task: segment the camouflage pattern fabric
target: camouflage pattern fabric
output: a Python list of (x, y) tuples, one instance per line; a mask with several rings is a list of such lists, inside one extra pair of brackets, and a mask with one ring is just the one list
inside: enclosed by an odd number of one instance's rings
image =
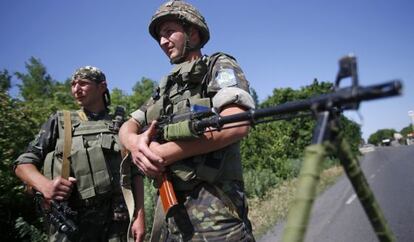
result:
[(206, 22), (204, 18), (198, 10), (190, 4), (183, 1), (177, 0), (172, 0), (174, 1), (169, 1), (160, 6), (152, 18), (149, 27), (149, 31), (152, 37), (157, 41), (159, 41), (158, 33), (157, 29), (162, 22), (168, 20), (174, 20), (183, 21), (188, 24), (196, 26), (200, 32), (200, 43), (199, 48), (202, 48), (208, 41), (210, 37), (209, 29)]
[(85, 66), (76, 70), (72, 76), (71, 80), (81, 79), (85, 79), (99, 83), (103, 81), (106, 81), (106, 77), (104, 73), (101, 70), (96, 67), (90, 66)]
[(244, 90), (248, 92), (249, 90), (249, 83), (246, 78), (241, 68), (235, 60), (230, 56), (224, 55), (220, 55), (216, 62), (213, 66), (211, 79), (208, 86), (208, 92), (216, 92), (223, 88), (228, 87), (237, 87)]
[(219, 185), (213, 185), (206, 183), (202, 183), (192, 191), (187, 193), (178, 192), (177, 195), (183, 207), (173, 212), (172, 215), (165, 220), (163, 215), (154, 218), (154, 223), (161, 223), (161, 232), (158, 238), (153, 237), (150, 241), (241, 241), (250, 242), (255, 240), (252, 234), (251, 224), (247, 218), (248, 210), (245, 196), (241, 185), (236, 182), (226, 182)]

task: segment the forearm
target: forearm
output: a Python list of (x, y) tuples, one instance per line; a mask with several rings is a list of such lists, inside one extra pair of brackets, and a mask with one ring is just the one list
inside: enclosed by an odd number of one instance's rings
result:
[[(246, 125), (227, 129), (223, 129), (220, 131), (216, 131), (206, 132), (200, 137), (196, 139), (185, 141), (179, 141), (169, 142), (154, 146), (152, 150), (157, 154), (162, 157), (164, 161), (163, 165), (168, 165), (182, 159), (194, 156), (211, 152), (225, 147), (231, 144), (239, 141), (249, 133), (249, 127), (246, 122), (242, 122), (238, 123), (228, 124), (223, 127), (236, 126), (244, 123)], [(242, 108), (235, 106), (224, 109), (220, 114), (224, 116), (238, 113), (244, 111)]]
[(38, 191), (42, 192), (43, 193), (42, 189), (46, 187), (47, 183), (51, 181), (42, 174), (40, 172), (35, 165), (31, 164), (20, 164), (16, 166), (15, 171), (16, 176), (20, 178), (25, 184), (32, 187)]
[(120, 141), (127, 150), (131, 151), (134, 147), (134, 141), (135, 143), (137, 137), (140, 130), (140, 126), (139, 125), (135, 120), (131, 118), (122, 125), (120, 129), (119, 134)]
[(134, 198), (135, 202), (134, 215), (134, 220), (132, 224), (131, 231), (131, 232), (136, 242), (137, 241), (143, 241), (145, 237), (145, 223), (144, 202), (144, 193), (143, 178), (140, 176), (136, 176), (133, 178), (134, 188)]
[(136, 175), (133, 179), (133, 183), (134, 193), (133, 191), (135, 204), (134, 212), (134, 216), (138, 218), (139, 217), (144, 217), (144, 189), (143, 180), (142, 176), (138, 175)]

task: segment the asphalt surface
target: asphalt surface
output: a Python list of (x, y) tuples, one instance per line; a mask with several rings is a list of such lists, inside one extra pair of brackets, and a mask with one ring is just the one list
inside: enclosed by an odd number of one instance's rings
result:
[[(361, 161), (361, 165), (365, 175), (384, 214), (398, 242), (414, 241), (414, 145), (409, 146), (385, 147), (377, 147), (368, 149)], [(324, 192), (315, 202), (313, 208), (311, 218), (307, 232), (305, 241), (308, 242), (337, 242), (347, 241), (360, 242), (378, 241), (376, 236), (360, 203), (347, 177), (342, 176), (337, 183)], [(284, 223), (279, 223), (257, 242), (268, 242), (281, 241), (283, 231)]]

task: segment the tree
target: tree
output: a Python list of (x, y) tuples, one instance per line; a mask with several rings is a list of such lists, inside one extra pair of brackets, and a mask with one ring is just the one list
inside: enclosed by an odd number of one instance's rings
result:
[(130, 109), (129, 96), (125, 94), (122, 90), (118, 88), (114, 88), (111, 92), (111, 108), (114, 109), (117, 106), (121, 106), (125, 108), (126, 109), (126, 113), (130, 113)]
[(255, 89), (251, 88), (250, 89), (250, 93), (253, 99), (255, 106), (255, 107), (259, 106), (259, 100), (258, 95)]
[(401, 129), (400, 133), (405, 137), (407, 137), (407, 135), (412, 133), (414, 132), (414, 128), (412, 124), (411, 123), (409, 124), (405, 127), (402, 129)]
[(356, 153), (358, 152), (359, 146), (361, 143), (362, 138), (362, 134), (360, 125), (355, 122), (350, 120), (344, 116), (342, 115), (340, 118), (340, 125), (341, 131), (344, 137), (349, 143), (353, 152)]
[(33, 211), (32, 199), (27, 198), (23, 192), (23, 187), (20, 181), (12, 173), (11, 165), (20, 153), (22, 153), (29, 141), (33, 138), (35, 131), (32, 127), (35, 127), (35, 122), (30, 117), (31, 111), (26, 108), (21, 101), (14, 100), (4, 92), (0, 91), (0, 169), (0, 225), (3, 231), (9, 231), (6, 233), (0, 233), (0, 241), (12, 241), (19, 236), (14, 229), (15, 220), (19, 217), (24, 217), (28, 221), (36, 221), (36, 215)]
[(47, 72), (46, 67), (42, 64), (40, 60), (33, 57), (31, 57), (28, 62), (25, 63), (25, 66), (28, 72), (27, 74), (19, 72), (15, 73), (16, 77), (20, 79), (23, 83), (18, 85), (20, 89), (20, 93), (24, 100), (29, 101), (40, 98), (47, 98), (52, 95), (53, 88), (52, 87), (55, 81), (53, 81), (51, 77)]
[(396, 133), (396, 130), (394, 129), (381, 129), (370, 135), (368, 139), (368, 143), (375, 145), (380, 145), (383, 139), (393, 139), (394, 133)]
[(28, 116), (35, 121), (35, 127), (31, 128), (38, 128), (47, 118), (50, 115), (58, 110), (67, 109), (77, 109), (78, 107), (71, 94), (71, 86), (69, 78), (62, 82), (55, 81), (47, 72), (46, 67), (42, 64), (40, 60), (32, 56), (27, 63), (26, 61), (26, 69), (27, 73), (17, 72), (15, 73), (16, 77), (22, 81), (22, 84), (18, 85), (20, 89), (20, 94), (24, 101), (23, 103), (32, 114)]
[[(243, 167), (248, 174), (246, 179), (256, 179), (253, 181), (246, 181), (245, 184), (255, 184), (256, 187), (263, 187), (255, 177), (259, 177), (265, 174), (273, 174), (276, 178), (271, 180), (285, 179), (297, 175), (300, 167), (300, 165), (305, 147), (311, 143), (314, 128), (316, 123), (313, 117), (308, 116), (298, 117), (287, 120), (283, 120), (257, 125), (241, 143), (241, 148)], [(304, 99), (321, 94), (331, 92), (332, 88), (332, 83), (326, 82), (319, 82), (315, 79), (311, 85), (295, 90), (291, 88), (282, 88), (273, 90), (273, 95), (259, 105), (259, 108), (264, 108), (281, 104), (286, 102)], [(359, 125), (351, 121), (345, 117), (341, 115), (340, 120), (341, 129), (351, 144), (353, 152), (356, 152), (361, 138), (361, 133)], [(273, 185), (266, 178), (262, 181), (268, 185)], [(249, 174), (254, 170), (256, 174)], [(262, 192), (266, 190), (261, 188)], [(251, 188), (256, 190), (258, 188)]]
[(134, 110), (137, 109), (147, 101), (147, 99), (151, 97), (151, 96), (154, 92), (156, 85), (157, 87), (156, 82), (150, 79), (143, 77), (142, 79), (133, 86), (133, 93), (131, 97), (131, 103), (132, 107), (130, 107)]
[(146, 101), (150, 98), (154, 91), (156, 84), (156, 82), (150, 79), (146, 78), (142, 78), (141, 81), (137, 81), (133, 87), (133, 92), (130, 96), (120, 89), (114, 88), (111, 93), (112, 107), (121, 106), (125, 107), (127, 113), (131, 113), (140, 107)]
[(0, 92), (6, 92), (10, 89), (11, 85), (11, 76), (5, 68), (3, 71), (0, 71)]

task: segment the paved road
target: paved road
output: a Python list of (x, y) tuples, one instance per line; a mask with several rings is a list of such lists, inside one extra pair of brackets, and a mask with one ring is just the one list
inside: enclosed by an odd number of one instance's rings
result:
[[(386, 218), (398, 241), (404, 242), (414, 241), (414, 145), (409, 146), (387, 147), (377, 147), (366, 154), (361, 162), (365, 175), (373, 190), (377, 200), (384, 212)], [(347, 241), (360, 242), (378, 241), (367, 218), (346, 176), (342, 176), (337, 183), (322, 194), (316, 201), (313, 208), (312, 215), (305, 242), (337, 242)], [(281, 241), (281, 236), (283, 232), (283, 223), (277, 225), (267, 234), (258, 241), (260, 242)]]

